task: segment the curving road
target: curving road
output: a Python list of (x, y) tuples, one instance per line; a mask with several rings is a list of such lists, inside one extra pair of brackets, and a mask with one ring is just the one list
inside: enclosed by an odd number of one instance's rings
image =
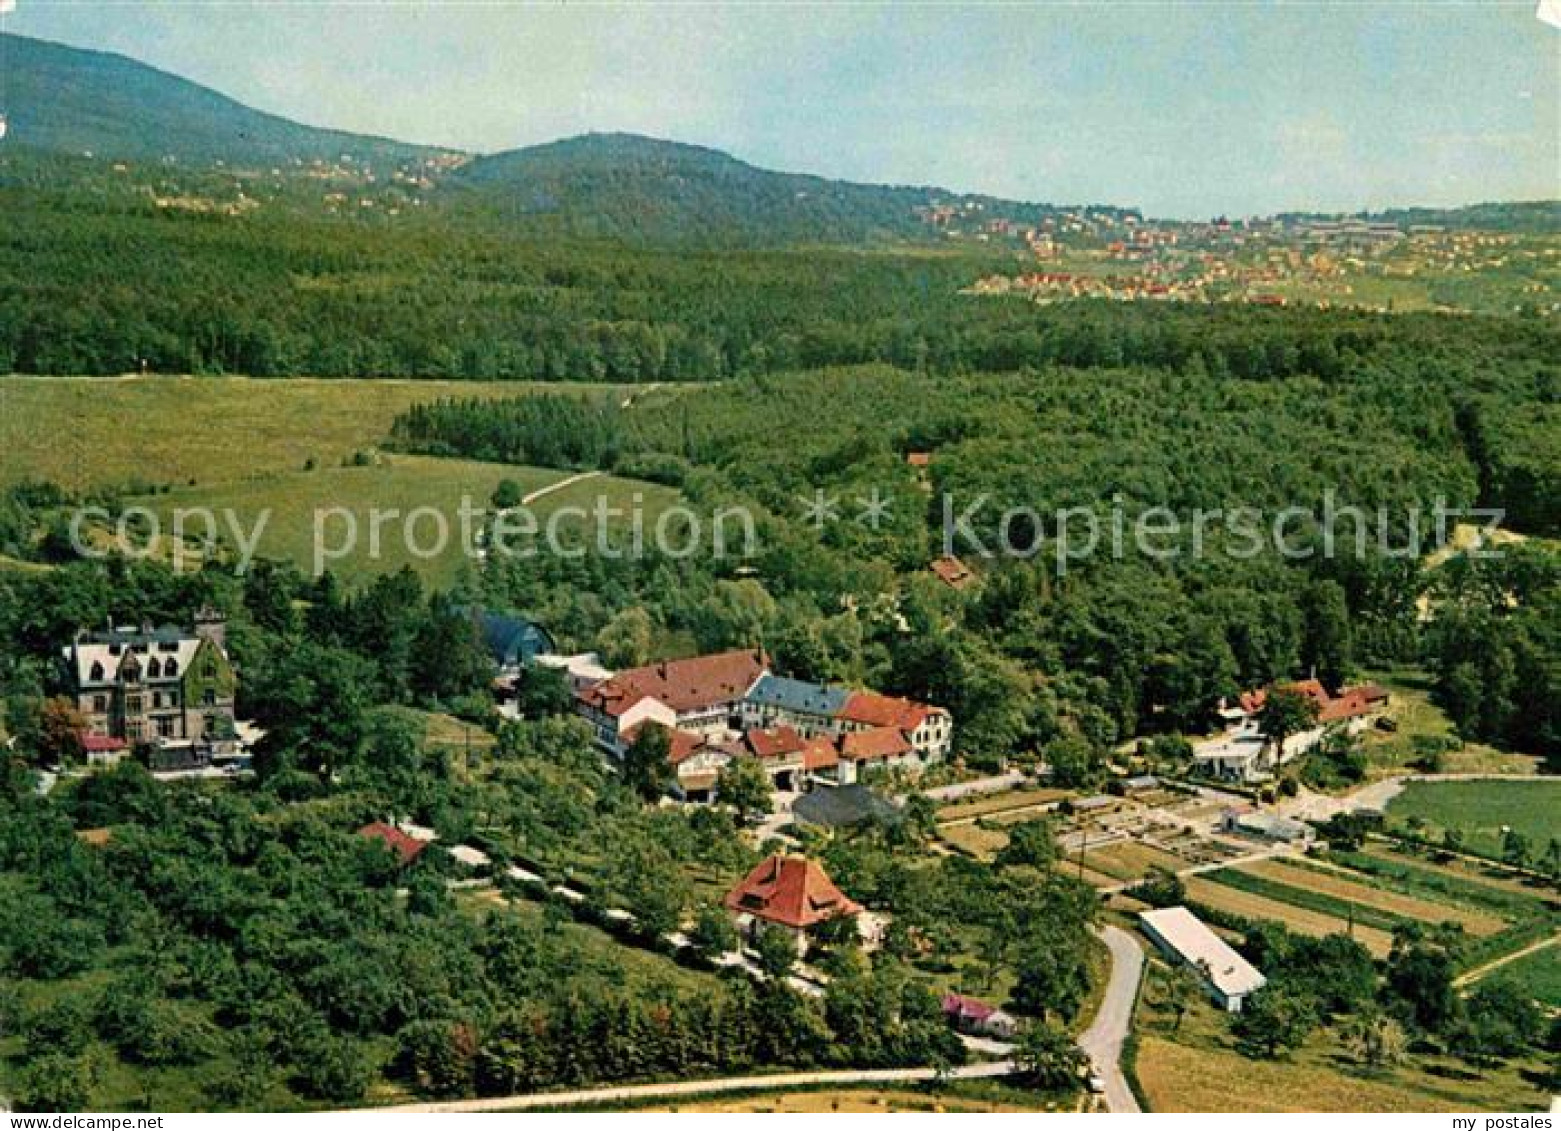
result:
[(1110, 1113), (1137, 1113), (1141, 1110), (1121, 1068), (1120, 1059), (1123, 1044), (1128, 1033), (1144, 965), (1144, 954), (1130, 933), (1118, 927), (1105, 925), (1096, 932), (1111, 952), (1112, 966), (1104, 997), (1092, 1023), (1080, 1038), (1080, 1046), (1089, 1058), (1093, 1070), (1105, 1083), (1104, 1097)]
[[(613, 1086), (592, 1089), (360, 1109), (375, 1113), (469, 1113), (608, 1104), (711, 1095), (727, 1092), (773, 1090), (834, 1084), (916, 1082), (936, 1079), (939, 1071), (930, 1068), (810, 1072), (678, 1081), (647, 1085)], [(1013, 1070), (1008, 1062), (991, 1062), (953, 1068), (946, 1073), (947, 1078), (964, 1079), (1004, 1076)]]

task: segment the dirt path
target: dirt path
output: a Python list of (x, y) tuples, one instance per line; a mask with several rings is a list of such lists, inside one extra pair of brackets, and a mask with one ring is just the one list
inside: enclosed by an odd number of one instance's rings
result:
[[(421, 1114), (487, 1112), (626, 1103), (657, 1099), (711, 1095), (730, 1092), (764, 1091), (841, 1084), (930, 1081), (938, 1077), (938, 1070), (931, 1068), (912, 1068), (848, 1071), (831, 1071), (750, 1076), (668, 1082), (659, 1084), (607, 1087), (591, 1089), (359, 1109), (376, 1113), (412, 1113)], [(1005, 1061), (956, 1067), (946, 1074), (955, 1080), (997, 1077), (1009, 1074), (1013, 1067)]]
[(603, 475), (601, 470), (593, 470), (572, 475), (556, 482), (542, 487), (524, 496), (521, 501), (520, 506), (527, 506), (539, 499), (548, 495), (564, 489), (578, 482)]
[(1500, 957), (1464, 973), (1455, 978), (1452, 984), (1456, 987), (1461, 988), (1480, 980), (1508, 964), (1555, 945), (1561, 941), (1561, 934), (1554, 934), (1548, 937), (1521, 949)]

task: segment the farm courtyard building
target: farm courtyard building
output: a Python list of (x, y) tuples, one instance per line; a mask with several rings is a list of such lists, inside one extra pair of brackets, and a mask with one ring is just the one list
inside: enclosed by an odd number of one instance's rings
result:
[(1140, 912), (1140, 920), (1145, 933), (1170, 960), (1189, 967), (1198, 975), (1213, 1001), (1227, 1012), (1240, 1012), (1246, 999), (1266, 984), (1266, 979), (1259, 971), (1185, 907), (1177, 906)]

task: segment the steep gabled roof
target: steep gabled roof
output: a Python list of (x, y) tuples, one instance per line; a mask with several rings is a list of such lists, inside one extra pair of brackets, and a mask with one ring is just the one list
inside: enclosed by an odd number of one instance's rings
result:
[(770, 730), (750, 729), (744, 735), (744, 745), (759, 760), (777, 759), (799, 754), (805, 750), (807, 743), (793, 727), (785, 725)]
[(839, 765), (840, 757), (839, 752), (832, 739), (827, 736), (820, 735), (806, 742), (803, 751), (804, 770), (815, 771), (833, 768)]
[(840, 739), (840, 757), (849, 761), (865, 761), (880, 760), (902, 756), (912, 751), (913, 747), (902, 730), (894, 727), (877, 727), (872, 729), (844, 734)]
[(639, 668), (622, 671), (613, 677), (581, 693), (580, 700), (616, 718), (646, 698), (655, 699), (678, 713), (694, 712), (742, 698), (767, 668), (767, 660), (760, 650), (736, 650), (681, 660), (665, 661)]
[(803, 929), (838, 916), (854, 916), (861, 913), (862, 907), (841, 893), (818, 863), (799, 856), (774, 855), (757, 865), (725, 898), (726, 908), (796, 929)]
[(395, 853), (401, 866), (409, 865), (427, 846), (428, 842), (414, 837), (391, 825), (381, 822), (374, 822), (359, 829), (356, 835), (382, 842)]
[(850, 694), (837, 716), (842, 720), (872, 727), (893, 727), (909, 732), (915, 730), (933, 710), (927, 706), (907, 699), (889, 696), (869, 691), (857, 691)]
[(774, 707), (803, 714), (810, 714), (828, 717), (837, 714), (849, 696), (849, 691), (765, 672), (752, 687), (747, 697), (750, 703)]

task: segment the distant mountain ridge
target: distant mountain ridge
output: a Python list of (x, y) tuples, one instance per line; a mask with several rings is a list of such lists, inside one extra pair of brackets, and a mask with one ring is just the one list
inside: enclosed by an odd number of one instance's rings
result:
[[(716, 149), (624, 133), (595, 133), (484, 156), (301, 124), (248, 106), (189, 80), (119, 55), (5, 33), (0, 36), (1, 95), (8, 128), (0, 153), (23, 151), (148, 162), (171, 158), (191, 166), (227, 165), (260, 168), (322, 162), (340, 169), (344, 155), (375, 168), (418, 162), (414, 178), (436, 209), (477, 211), (537, 234), (654, 244), (775, 245), (937, 241), (939, 234), (920, 211), (934, 205), (975, 229), (994, 215), (1013, 225), (1036, 224), (1065, 211), (1139, 217), (1138, 209), (1093, 205), (1064, 208), (922, 186), (865, 184), (762, 169)], [(1561, 203), (1535, 202), (1438, 209), (1397, 209), (1371, 216), (1399, 224), (1435, 223), (1513, 231), (1554, 231), (1561, 222)]]
[[(1001, 203), (1006, 215), (1039, 218), (1056, 210), (932, 188), (857, 184), (812, 175), (766, 171), (715, 149), (622, 133), (596, 133), (459, 161), (444, 161), (428, 174), (438, 183), (432, 204), (457, 211), (474, 209), (541, 234), (647, 243), (776, 244), (927, 240), (935, 235), (914, 211), (931, 199)], [(309, 126), (251, 108), (198, 84), (121, 56), (12, 35), (0, 36), (9, 147), (101, 159), (153, 161), (169, 158), (194, 166), (216, 163), (257, 168), (319, 161), (337, 165), (344, 155), (379, 167), (459, 152)]]
[(0, 35), (0, 64), (5, 68), (3, 91), (8, 129), (6, 143), (61, 153), (121, 159), (153, 160), (168, 157), (189, 161), (265, 164), (298, 160), (336, 160), (345, 153), (360, 160), (397, 161), (449, 151), (310, 126), (251, 108), (208, 88), (118, 54), (88, 50), (11, 34)]

